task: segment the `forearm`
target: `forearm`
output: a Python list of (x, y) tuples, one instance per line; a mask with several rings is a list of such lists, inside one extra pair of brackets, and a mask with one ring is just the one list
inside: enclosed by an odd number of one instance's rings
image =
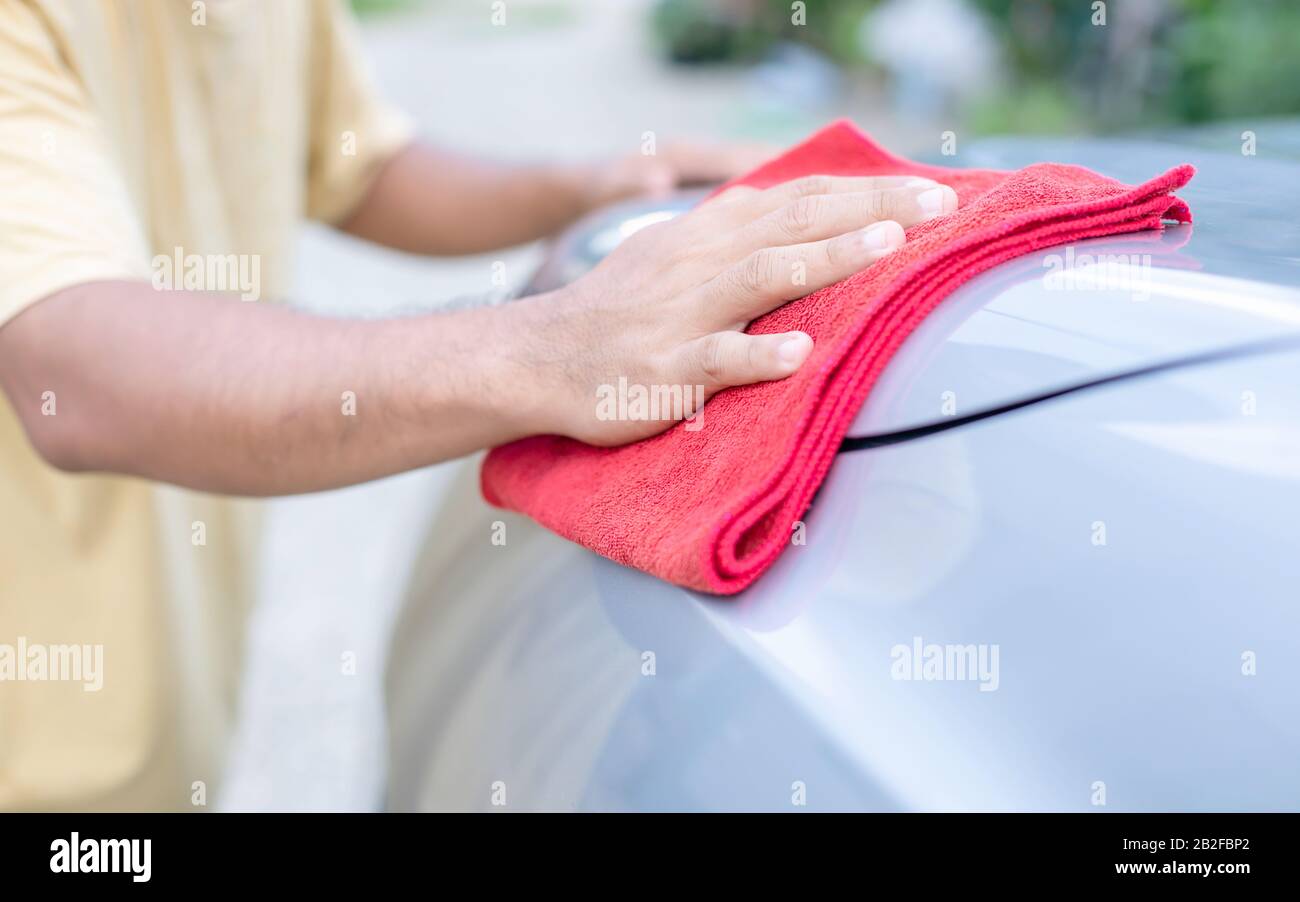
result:
[[(451, 458), (541, 429), (522, 387), (535, 385), (536, 375), (522, 372), (511, 343), (520, 330), (503, 326), (502, 311), (488, 309), (384, 321), (352, 321), (323, 318), (209, 294), (158, 292), (146, 283), (120, 282), (79, 286), (41, 301), (0, 330), (0, 382), (40, 451), (64, 469), (106, 471), (139, 476), (215, 492), (260, 495), (312, 491), (356, 483)], [(55, 416), (41, 415), (42, 396), (54, 391)]]
[(580, 166), (520, 166), (483, 162), (416, 144), (399, 153), (383, 170), (360, 207), (342, 227), (344, 231), (372, 242), (414, 253), (441, 255), (471, 254), (524, 243), (552, 234), (586, 211), (586, 179)]
[(602, 405), (614, 384), (654, 390), (689, 386), (697, 400), (734, 386), (787, 377), (801, 366), (814, 346), (805, 332), (746, 334), (744, 325), (803, 295), (840, 281), (889, 255), (905, 241), (905, 226), (956, 210), (956, 192), (915, 177), (836, 178), (815, 176), (762, 190), (734, 188), (675, 219), (636, 232), (587, 275), (555, 293), (530, 297), (506, 305), (385, 321), (327, 319), (211, 294), (157, 291), (145, 282), (103, 282), (77, 286), (41, 300), (0, 327), (0, 383), (39, 453), (57, 467), (129, 474), (222, 493), (263, 495), (319, 490), (373, 479), (528, 435), (557, 434), (608, 447), (653, 436), (692, 411), (611, 415)]

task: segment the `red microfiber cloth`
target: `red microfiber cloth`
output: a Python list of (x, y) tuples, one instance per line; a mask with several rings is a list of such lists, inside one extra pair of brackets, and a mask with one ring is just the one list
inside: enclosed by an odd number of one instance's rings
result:
[(899, 158), (882, 149), (850, 123), (841, 120), (735, 182), (765, 188), (805, 175), (921, 175), (952, 186), (960, 199), (957, 212), (908, 228), (906, 245), (852, 277), (782, 307), (750, 324), (749, 333), (807, 332), (816, 346), (800, 370), (785, 380), (729, 389), (716, 395), (705, 407), (702, 428), (690, 430), (684, 422), (651, 439), (616, 448), (599, 448), (558, 436), (531, 437), (492, 450), (482, 468), (482, 491), (490, 503), (525, 513), (550, 529), (609, 558), (689, 588), (720, 594), (737, 593), (758, 578), (790, 543), (793, 524), (804, 514), (858, 411), (893, 354), (928, 313), (964, 281), (1008, 259), (1042, 248), (1097, 236), (1161, 228), (1163, 219), (1191, 222), (1189, 207), (1170, 193), (1186, 184), (1195, 170), (1180, 165), (1141, 185), (1130, 186), (1077, 166), (1043, 163), (1012, 172), (927, 166)]

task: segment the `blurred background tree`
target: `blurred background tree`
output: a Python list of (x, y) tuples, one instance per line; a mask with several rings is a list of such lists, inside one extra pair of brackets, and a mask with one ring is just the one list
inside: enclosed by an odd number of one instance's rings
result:
[[(1285, 0), (905, 0), (657, 0), (651, 26), (664, 55), (675, 64), (757, 64), (788, 45), (798, 45), (846, 71), (894, 82), (914, 82), (912, 89), (893, 93), (903, 115), (915, 104), (921, 113), (957, 115), (976, 132), (1096, 132), (1254, 116), (1293, 115), (1300, 112), (1300, 2)], [(965, 35), (979, 33), (959, 47), (944, 39), (955, 29)]]

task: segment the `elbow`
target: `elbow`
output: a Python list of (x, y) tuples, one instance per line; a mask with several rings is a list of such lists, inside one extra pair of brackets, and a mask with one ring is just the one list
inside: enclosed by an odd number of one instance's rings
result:
[(27, 419), (23, 424), (30, 443), (37, 454), (48, 466), (65, 473), (80, 473), (98, 469), (93, 439), (73, 418), (67, 415), (40, 415)]
[(112, 436), (103, 430), (109, 398), (103, 391), (104, 378), (88, 374), (97, 368), (88, 367), (89, 351), (95, 347), (96, 325), (85, 313), (94, 307), (106, 307), (100, 285), (73, 287), (39, 301), (0, 326), (0, 403), (7, 399), (33, 450), (50, 467), (68, 473), (105, 469), (107, 443)]

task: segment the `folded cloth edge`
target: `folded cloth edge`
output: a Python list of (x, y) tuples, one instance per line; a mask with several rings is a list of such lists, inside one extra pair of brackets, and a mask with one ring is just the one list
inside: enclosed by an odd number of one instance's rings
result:
[[(783, 457), (788, 461), (798, 454), (810, 431), (808, 421), (820, 414), (823, 428), (842, 417), (843, 428), (836, 428), (824, 442), (814, 442), (813, 455), (820, 458), (812, 468), (784, 466), (772, 469), (768, 479), (715, 524), (709, 541), (704, 545), (703, 571), (709, 578), (708, 592), (727, 596), (741, 591), (762, 574), (784, 547), (787, 539), (783, 530), (774, 533), (771, 541), (762, 542), (742, 558), (735, 551), (749, 529), (754, 528), (763, 517), (784, 510), (796, 519), (806, 508), (833, 461), (838, 445), (851, 423), (851, 411), (838, 416), (825, 413), (836, 402), (855, 411), (866, 400), (875, 377), (861, 384), (858, 380), (831, 399), (823, 392), (820, 403), (809, 407), (793, 435), (790, 448)], [(1067, 241), (1155, 228), (1161, 223), (1156, 214), (1168, 207), (1167, 199), (1147, 201), (1148, 215), (1121, 223), (1103, 222), (1078, 232), (1054, 233), (1028, 246), (1022, 244), (966, 267), (960, 278), (952, 283), (953, 288), (980, 273), (1010, 259)], [(871, 355), (871, 360), (883, 357), (885, 363), (925, 315), (948, 295), (943, 293), (922, 312), (913, 315), (909, 324), (898, 330), (897, 338)], [(847, 350), (838, 350), (828, 359), (827, 372), (815, 385), (826, 386), (830, 372), (850, 356)], [(801, 487), (792, 487), (784, 492), (778, 491), (780, 481), (792, 474), (802, 474)], [(861, 340), (861, 331), (845, 338), (844, 344), (851, 345)], [(908, 281), (902, 275), (892, 285)], [(866, 358), (859, 369), (866, 369)]]

